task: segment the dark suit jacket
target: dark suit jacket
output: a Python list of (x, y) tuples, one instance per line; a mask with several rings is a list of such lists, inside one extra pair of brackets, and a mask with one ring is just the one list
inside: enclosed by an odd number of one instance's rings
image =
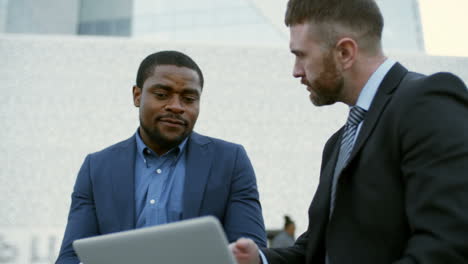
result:
[(447, 263), (468, 263), (468, 93), (465, 84), (457, 77), (447, 72), (426, 76), (408, 72), (402, 65), (396, 63), (385, 77), (377, 92), (362, 126), (348, 164), (343, 170), (339, 179), (334, 213), (329, 221), (331, 181), (339, 150), (342, 128), (329, 139), (324, 148), (320, 180), (318, 188), (309, 209), (309, 228), (296, 242), (294, 247), (283, 249), (263, 250), (270, 264), (281, 263), (324, 263), (326, 250), (331, 264), (406, 263), (442, 264)]
[[(218, 218), (222, 224), (228, 240), (232, 242), (241, 237), (249, 237), (265, 247), (266, 237), (254, 172), (243, 146), (192, 133), (187, 143), (187, 150), (186, 171), (183, 198), (183, 220), (205, 215), (212, 215)], [(68, 222), (57, 263), (79, 263), (71, 244), (75, 239), (133, 229), (135, 228), (134, 171), (136, 148), (135, 135), (129, 139), (87, 156), (79, 172), (74, 188)]]

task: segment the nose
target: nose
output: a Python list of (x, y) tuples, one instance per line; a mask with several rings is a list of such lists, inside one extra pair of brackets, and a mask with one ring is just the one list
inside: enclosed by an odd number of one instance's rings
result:
[(166, 110), (177, 114), (181, 114), (184, 113), (185, 109), (183, 104), (180, 98), (176, 95), (171, 98), (171, 100), (169, 100), (167, 105), (165, 107)]
[(296, 61), (293, 68), (293, 76), (296, 78), (304, 77), (304, 71), (302, 66)]

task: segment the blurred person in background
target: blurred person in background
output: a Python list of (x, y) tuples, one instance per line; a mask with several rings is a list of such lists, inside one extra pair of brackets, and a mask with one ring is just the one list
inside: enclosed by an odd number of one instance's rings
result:
[(282, 231), (276, 235), (272, 241), (271, 246), (269, 246), (273, 248), (278, 247), (288, 247), (293, 245), (295, 240), (295, 231), (296, 227), (295, 224), (288, 215), (285, 215), (284, 218), (285, 221), (284, 226)]

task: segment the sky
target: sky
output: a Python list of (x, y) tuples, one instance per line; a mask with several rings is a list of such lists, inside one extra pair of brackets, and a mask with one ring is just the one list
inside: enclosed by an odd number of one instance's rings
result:
[(468, 30), (466, 27), (468, 24), (466, 17), (468, 8), (468, 0), (419, 0), (420, 12), (424, 35), (426, 52), (431, 55), (458, 56), (468, 56)]

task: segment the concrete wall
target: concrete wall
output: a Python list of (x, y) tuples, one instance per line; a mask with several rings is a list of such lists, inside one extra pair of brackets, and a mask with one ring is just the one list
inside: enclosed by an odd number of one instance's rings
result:
[[(290, 214), (297, 224), (299, 233), (305, 230), (307, 223), (307, 209), (317, 186), (322, 149), (326, 139), (345, 122), (347, 109), (343, 104), (318, 108), (309, 103), (308, 92), (291, 75), (293, 58), (286, 47), (236, 46), (222, 46), (176, 43), (148, 42), (119, 38), (106, 38), (0, 35), (0, 85), (1, 89), (0, 104), (0, 202), (0, 263), (50, 263), (58, 249), (66, 220), (73, 183), (86, 154), (98, 150), (132, 135), (138, 126), (137, 108), (133, 108), (131, 90), (139, 63), (147, 54), (164, 49), (182, 50), (194, 58), (204, 71), (206, 82), (202, 98), (200, 118), (195, 128), (198, 132), (243, 144), (252, 160), (257, 176), (267, 228), (281, 228), (284, 213)], [(427, 74), (442, 70), (453, 72), (468, 81), (468, 58), (435, 57), (394, 54), (393, 56), (410, 68)]]

